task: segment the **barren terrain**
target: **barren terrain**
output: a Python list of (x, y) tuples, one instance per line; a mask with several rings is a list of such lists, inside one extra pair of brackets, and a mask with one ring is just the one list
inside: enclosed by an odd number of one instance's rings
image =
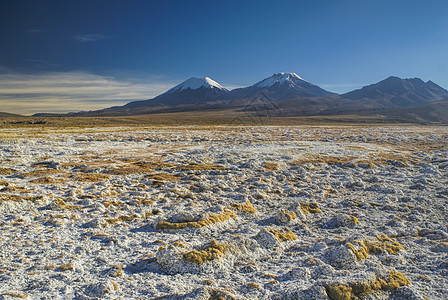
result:
[(0, 299), (302, 299), (447, 299), (448, 288), (448, 127), (378, 126), (371, 128), (348, 126), (184, 126), (61, 128), (39, 125), (21, 128), (8, 124), (0, 132)]

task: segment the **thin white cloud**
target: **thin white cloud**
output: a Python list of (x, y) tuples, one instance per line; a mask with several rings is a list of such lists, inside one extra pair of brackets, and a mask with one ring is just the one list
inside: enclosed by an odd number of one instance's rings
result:
[(34, 28), (29, 28), (31, 29), (27, 29), (26, 32), (31, 33), (40, 33), (45, 31), (44, 29)]
[(88, 34), (83, 34), (75, 35), (74, 38), (76, 41), (85, 43), (88, 42), (95, 42), (106, 39), (108, 39), (111, 37), (102, 34), (94, 33), (90, 33)]
[(164, 81), (155, 77), (151, 78), (146, 82), (132, 80), (121, 80), (110, 77), (81, 72), (54, 73), (38, 74), (32, 75), (12, 73), (6, 74), (0, 74), (0, 111), (27, 115), (39, 112), (66, 112), (101, 109), (112, 106), (122, 105), (134, 100), (150, 99), (164, 92), (176, 84), (169, 81)]

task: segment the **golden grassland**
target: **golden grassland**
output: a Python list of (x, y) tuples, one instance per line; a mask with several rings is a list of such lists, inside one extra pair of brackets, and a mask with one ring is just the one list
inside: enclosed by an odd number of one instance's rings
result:
[[(355, 115), (325, 116), (285, 117), (267, 117), (247, 115), (245, 112), (220, 110), (222, 111), (199, 111), (168, 113), (151, 114), (115, 117), (8, 117), (0, 118), (0, 128), (34, 128), (44, 131), (49, 128), (71, 130), (75, 132), (81, 128), (102, 127), (133, 126), (154, 126), (199, 125), (209, 126), (220, 125), (277, 125), (281, 126), (306, 125), (327, 125), (338, 124), (336, 125), (363, 126), (366, 124), (379, 126), (387, 124), (407, 124), (393, 122), (382, 116), (359, 116)], [(21, 136), (17, 132), (15, 136)]]
[[(435, 130), (444, 129), (447, 125), (435, 124), (420, 126), (416, 123), (400, 123), (382, 116), (365, 116), (351, 115), (329, 116), (281, 117), (253, 117), (241, 111), (222, 111), (199, 111), (151, 114), (115, 117), (0, 117), (0, 139), (18, 139), (32, 137), (45, 137), (50, 134), (103, 133), (135, 131), (137, 129), (162, 129), (173, 128), (177, 130), (186, 130), (190, 131), (203, 130), (235, 131), (235, 127), (258, 126), (262, 127), (269, 126), (300, 126), (304, 128), (317, 128), (325, 130), (352, 130), (371, 128), (388, 128), (392, 126), (398, 130), (401, 128), (407, 132), (411, 126), (413, 132), (425, 134), (431, 133)], [(446, 147), (444, 141), (431, 140), (431, 142), (425, 141), (414, 141), (397, 145), (392, 142), (382, 142), (382, 144), (392, 143), (395, 148), (411, 151), (416, 150), (437, 150)], [(325, 156), (315, 157), (304, 157), (302, 161), (297, 161), (298, 164), (317, 161), (340, 163), (342, 158), (336, 158)], [(264, 166), (267, 171), (277, 169), (276, 163), (268, 163)], [(317, 140), (325, 139), (325, 135), (321, 136), (317, 135), (312, 139)], [(132, 172), (136, 170), (117, 170), (117, 172)], [(382, 163), (384, 158), (379, 156), (377, 163)], [(342, 137), (339, 141), (345, 141)]]

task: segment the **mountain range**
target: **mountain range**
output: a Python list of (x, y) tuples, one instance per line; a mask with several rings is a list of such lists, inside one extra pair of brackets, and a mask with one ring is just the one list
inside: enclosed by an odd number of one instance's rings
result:
[[(418, 107), (424, 107), (425, 116), (415, 119), (424, 119), (430, 122), (444, 122), (442, 117), (436, 117), (444, 114), (448, 115), (446, 103), (448, 99), (448, 91), (431, 81), (425, 82), (418, 78), (404, 79), (392, 76), (381, 81), (344, 94), (335, 94), (309, 82), (295, 73), (282, 73), (275, 74), (248, 87), (234, 89), (229, 91), (217, 82), (207, 77), (203, 78), (191, 78), (185, 81), (152, 99), (130, 102), (122, 106), (117, 106), (95, 111), (87, 111), (72, 113), (65, 116), (120, 116), (191, 111), (226, 110), (243, 111), (247, 113), (282, 117), (324, 115), (359, 114), (377, 114), (390, 115), (396, 114), (398, 118), (401, 114), (412, 115), (410, 111), (414, 111), (413, 115), (419, 114)], [(50, 114), (38, 114), (34, 116), (47, 116)], [(434, 109), (438, 114), (430, 113)]]

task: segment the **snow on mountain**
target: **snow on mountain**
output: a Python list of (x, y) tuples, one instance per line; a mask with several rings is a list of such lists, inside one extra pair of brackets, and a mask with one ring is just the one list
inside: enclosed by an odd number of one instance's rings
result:
[(276, 84), (283, 85), (288, 84), (286, 85), (293, 86), (299, 84), (305, 83), (310, 84), (310, 83), (299, 76), (295, 73), (290, 73), (280, 72), (255, 84), (256, 87), (262, 88), (274, 86)]
[(144, 107), (165, 106), (199, 105), (216, 98), (228, 92), (228, 90), (223, 87), (218, 83), (208, 77), (200, 78), (193, 77), (172, 88), (166, 92), (152, 99), (140, 101), (134, 101), (122, 106), (127, 109), (136, 109)]
[(189, 89), (194, 90), (201, 88), (215, 88), (220, 90), (227, 91), (227, 90), (218, 83), (208, 77), (200, 78), (193, 77), (172, 88), (165, 93), (169, 93), (178, 92)]

